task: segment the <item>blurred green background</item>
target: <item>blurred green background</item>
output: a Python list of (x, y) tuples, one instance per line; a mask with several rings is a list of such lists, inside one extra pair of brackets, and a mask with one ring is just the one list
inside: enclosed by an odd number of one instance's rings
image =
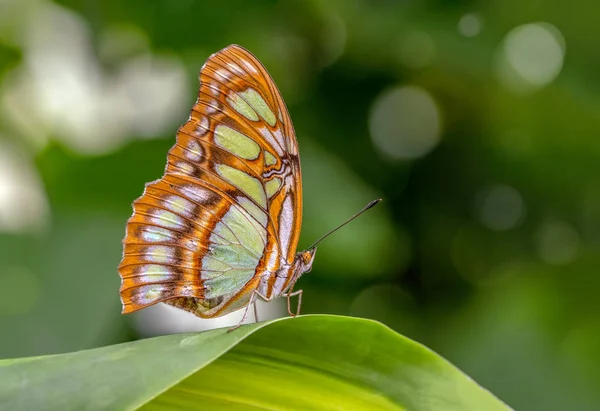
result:
[[(117, 267), (131, 202), (141, 194), (145, 182), (160, 178), (178, 126), (186, 120), (198, 90), (197, 75), (206, 57), (233, 42), (252, 50), (273, 75), (288, 105), (298, 134), (304, 177), (304, 223), (300, 247), (305, 247), (372, 199), (383, 196), (385, 202), (320, 245), (313, 271), (298, 282), (304, 293), (303, 313), (335, 313), (376, 319), (438, 351), (510, 405), (521, 410), (600, 410), (600, 212), (600, 24), (600, 2), (589, 0), (479, 0), (349, 0), (193, 2), (182, 1), (0, 0), (0, 358), (63, 352), (110, 344), (156, 334), (225, 325), (224, 320), (204, 321), (159, 306), (128, 316), (120, 316)], [(264, 318), (286, 315), (283, 301), (260, 307)]]

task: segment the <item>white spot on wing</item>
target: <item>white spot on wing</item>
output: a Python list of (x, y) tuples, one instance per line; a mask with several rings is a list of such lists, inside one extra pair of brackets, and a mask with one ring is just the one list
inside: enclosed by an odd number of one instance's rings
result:
[(254, 74), (259, 74), (259, 72), (257, 68), (250, 62), (247, 60), (243, 59), (239, 60), (241, 61), (245, 68), (249, 71)]
[(180, 192), (187, 197), (193, 201), (198, 203), (202, 203), (209, 202), (213, 196), (213, 192), (203, 187), (190, 184), (181, 187)]
[(195, 205), (186, 199), (179, 196), (169, 196), (163, 201), (163, 205), (170, 210), (178, 214), (183, 215), (187, 217), (191, 217), (195, 209)]
[(209, 130), (209, 121), (207, 117), (206, 116), (202, 116), (198, 125), (194, 133), (196, 137), (201, 137), (206, 134)]
[(194, 290), (191, 286), (187, 285), (184, 285), (176, 287), (176, 295), (179, 296), (188, 297), (192, 297), (196, 296)]
[(282, 255), (287, 255), (289, 247), (291, 233), (294, 221), (294, 217), (293, 202), (291, 196), (292, 195), (288, 195), (284, 201), (281, 212), (279, 218), (279, 238), (281, 247)]
[(219, 110), (219, 104), (217, 100), (213, 99), (206, 102), (205, 103), (205, 113), (210, 116), (218, 112)]
[(230, 70), (240, 76), (245, 74), (239, 66), (231, 62), (227, 62), (227, 65)]
[(138, 290), (133, 299), (139, 304), (146, 305), (144, 304), (149, 304), (157, 300), (162, 297), (163, 291), (164, 286), (156, 284), (150, 284), (143, 286), (139, 287)]
[(153, 243), (158, 242), (170, 242), (173, 240), (171, 231), (163, 228), (155, 227), (147, 227), (142, 230), (141, 234), (142, 240)]
[(185, 228), (185, 225), (183, 219), (175, 214), (166, 210), (158, 209), (153, 212), (152, 218), (151, 216), (150, 220), (152, 223), (162, 227), (170, 228), (175, 229)]
[(271, 271), (271, 272), (275, 271), (275, 265), (276, 267), (278, 253), (276, 252), (272, 252), (269, 254), (269, 258), (266, 265), (265, 271)]
[(284, 152), (282, 147), (284, 147), (284, 145), (279, 143), (272, 133), (269, 128), (265, 127), (260, 127), (256, 129), (259, 131), (259, 132), (277, 153), (280, 157), (284, 156)]
[(177, 168), (179, 169), (178, 171), (183, 174), (186, 175), (192, 176), (194, 173), (194, 167), (189, 163), (182, 161), (180, 161), (176, 163)]
[(138, 274), (139, 282), (145, 283), (167, 281), (172, 280), (176, 277), (173, 271), (170, 267), (154, 264), (148, 264), (140, 267)]
[(211, 82), (210, 81), (207, 85), (208, 88), (211, 94), (216, 97), (217, 96), (219, 96), (221, 92), (218, 86), (218, 84)]
[(222, 69), (217, 69), (215, 72), (217, 75), (218, 76), (222, 78), (223, 80), (228, 81), (231, 79), (231, 74), (228, 70)]
[(298, 154), (292, 151), (294, 147), (288, 147), (286, 140), (290, 140), (291, 139), (286, 139), (282, 132), (282, 128), (278, 126), (273, 133), (273, 134), (275, 138), (279, 143), (282, 147), (287, 147), (288, 151), (293, 152), (291, 153), (294, 154)]
[[(175, 262), (174, 255), (174, 248), (165, 246), (149, 246), (145, 251), (145, 259), (150, 262), (166, 264), (171, 264)], [(149, 266), (145, 266), (145, 268)]]
[(200, 160), (202, 155), (202, 150), (200, 145), (197, 141), (193, 140), (190, 140), (188, 144), (186, 153), (185, 154), (187, 159), (191, 161), (196, 162)]

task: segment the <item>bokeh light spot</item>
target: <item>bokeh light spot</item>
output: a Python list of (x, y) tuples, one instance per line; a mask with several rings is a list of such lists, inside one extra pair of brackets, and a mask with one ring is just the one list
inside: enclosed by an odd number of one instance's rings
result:
[(414, 86), (405, 86), (388, 90), (378, 97), (373, 104), (369, 120), (370, 135), (375, 146), (385, 155), (394, 159), (413, 159), (418, 158), (430, 152), (438, 143), (440, 136), (441, 122), (440, 113), (432, 96), (424, 89)]
[(478, 212), (478, 216), (481, 223), (488, 228), (497, 231), (505, 231), (513, 228), (523, 221), (525, 213), (525, 205), (521, 195), (515, 188), (507, 185), (498, 185), (483, 190), (477, 195)]
[(35, 13), (23, 22), (23, 62), (8, 76), (2, 95), (2, 108), (18, 131), (39, 146), (43, 146), (50, 137), (59, 139), (72, 149), (85, 154), (100, 154), (112, 151), (133, 136), (157, 136), (172, 126), (172, 121), (188, 108), (184, 101), (188, 88), (183, 63), (174, 56), (156, 56), (146, 50), (145, 38), (133, 29), (108, 31), (100, 42), (101, 56), (113, 63), (112, 71), (105, 70), (96, 57), (89, 26), (79, 15), (60, 6), (47, 4), (43, 13)]
[(508, 33), (502, 43), (497, 62), (497, 74), (502, 83), (513, 92), (524, 93), (538, 89), (552, 82), (559, 74), (563, 66), (565, 51), (565, 41), (560, 31), (554, 26), (548, 23), (532, 23), (515, 27)]
[(575, 260), (579, 252), (580, 246), (580, 237), (574, 226), (562, 221), (554, 221), (545, 223), (538, 232), (538, 251), (541, 259), (549, 264), (558, 265), (564, 265), (570, 263)]
[(26, 232), (38, 233), (47, 227), (49, 219), (49, 207), (43, 187), (36, 170), (24, 156), (7, 144), (0, 142), (0, 232), (9, 232), (13, 233)]
[(473, 37), (478, 35), (481, 31), (483, 27), (483, 18), (479, 14), (475, 13), (468, 13), (461, 17), (458, 24), (458, 30), (460, 34), (466, 37)]

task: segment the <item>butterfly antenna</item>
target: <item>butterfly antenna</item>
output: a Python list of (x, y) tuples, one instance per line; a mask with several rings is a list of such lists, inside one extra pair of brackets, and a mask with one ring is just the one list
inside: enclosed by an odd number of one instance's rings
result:
[(346, 225), (371, 208), (378, 204), (383, 199), (377, 199), (372, 201), (368, 204), (362, 209), (351, 217), (346, 221), (329, 232), (324, 235), (316, 241), (308, 248), (309, 250), (316, 246), (320, 242), (327, 237)]

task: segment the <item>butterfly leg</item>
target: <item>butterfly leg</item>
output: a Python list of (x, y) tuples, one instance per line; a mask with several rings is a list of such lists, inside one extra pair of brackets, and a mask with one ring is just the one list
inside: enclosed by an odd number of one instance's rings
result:
[(273, 296), (269, 297), (267, 297), (262, 294), (256, 290), (254, 292), (255, 297), (254, 300), (254, 308), (255, 322), (259, 322), (258, 316), (257, 305), (257, 297), (263, 301), (266, 302), (270, 302), (273, 298)]
[[(288, 314), (293, 317), (298, 316), (300, 313), (302, 297), (303, 290), (299, 290), (285, 294), (283, 294), (287, 299), (287, 304)], [(291, 310), (291, 297), (293, 297), (294, 296), (298, 296), (298, 299), (296, 313), (292, 313)]]
[(255, 320), (255, 322), (259, 322), (258, 313), (257, 305), (257, 301), (256, 298), (253, 304), (253, 308)]
[(266, 302), (271, 301), (273, 297), (268, 298), (256, 290), (254, 290), (251, 297), (249, 302), (247, 305), (242, 318), (238, 324), (227, 331), (230, 332), (240, 327), (243, 323), (247, 317), (249, 309), (252, 304), (254, 307), (254, 312), (256, 321), (258, 322), (258, 318), (256, 305), (256, 301), (257, 297)]

